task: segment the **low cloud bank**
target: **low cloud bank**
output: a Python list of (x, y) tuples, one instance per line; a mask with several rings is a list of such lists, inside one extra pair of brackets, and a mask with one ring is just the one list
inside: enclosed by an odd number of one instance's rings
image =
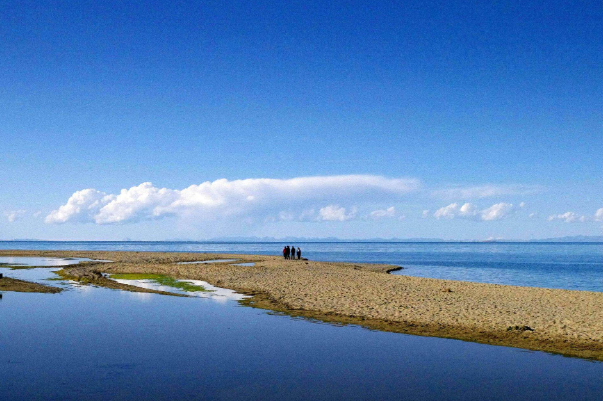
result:
[(357, 208), (352, 208), (348, 211), (346, 208), (335, 205), (329, 205), (324, 207), (319, 210), (319, 220), (326, 221), (345, 221), (350, 220), (356, 217), (357, 212)]
[(391, 178), (369, 175), (330, 176), (303, 177), (288, 179), (248, 179), (231, 181), (223, 179), (191, 186), (181, 190), (155, 187), (152, 183), (146, 182), (128, 189), (122, 189), (119, 194), (108, 194), (91, 188), (75, 192), (66, 203), (46, 216), (45, 223), (92, 222), (99, 224), (113, 224), (155, 219), (166, 216), (185, 216), (194, 215), (207, 218), (242, 215), (263, 210), (273, 211), (277, 208), (286, 207), (292, 204), (302, 204), (326, 202), (330, 204), (321, 208), (318, 213), (321, 220), (330, 221), (344, 221), (356, 217), (356, 208), (346, 209), (329, 202), (335, 200), (347, 203), (366, 200), (394, 199), (419, 189), (421, 183), (415, 179)]
[(509, 216), (515, 212), (518, 208), (512, 204), (501, 202), (493, 205), (487, 208), (480, 210), (473, 203), (463, 203), (465, 204), (453, 203), (448, 205), (437, 210), (433, 215), (437, 219), (448, 219), (461, 218), (485, 221), (499, 220)]
[(386, 209), (381, 209), (375, 210), (370, 213), (370, 217), (374, 219), (388, 218), (392, 218), (396, 216), (396, 210), (394, 206), (392, 206)]
[(505, 196), (526, 195), (536, 194), (544, 191), (543, 186), (531, 185), (521, 185), (517, 184), (503, 185), (490, 184), (486, 185), (461, 187), (451, 187), (433, 191), (432, 195), (439, 198), (455, 200), (456, 199), (466, 200), (475, 199), (480, 199)]
[(561, 220), (567, 223), (577, 222), (577, 221), (581, 222), (585, 222), (587, 217), (583, 215), (579, 215), (573, 212), (568, 211), (568, 212), (561, 214), (556, 215), (552, 215), (548, 217), (548, 221)]
[(563, 213), (564, 214), (551, 215), (548, 217), (548, 221), (553, 221), (557, 220), (562, 221), (566, 223), (583, 222), (603, 222), (603, 208), (599, 208), (592, 216), (586, 215), (581, 215), (577, 213), (570, 211)]

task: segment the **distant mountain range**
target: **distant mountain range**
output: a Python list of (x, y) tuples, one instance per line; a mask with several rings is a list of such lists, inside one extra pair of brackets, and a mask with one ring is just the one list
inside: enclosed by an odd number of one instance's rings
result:
[[(380, 238), (358, 239), (342, 239), (335, 237), (325, 237), (321, 238), (311, 237), (296, 237), (292, 236), (279, 238), (273, 237), (219, 237), (206, 240), (200, 240), (181, 238), (174, 238), (161, 241), (139, 241), (127, 238), (122, 241), (107, 241), (110, 242), (124, 242), (128, 241), (137, 242), (275, 242), (280, 243), (303, 242), (393, 242), (409, 243), (411, 242), (460, 242), (475, 243), (494, 242), (498, 243), (513, 242), (536, 243), (550, 242), (561, 243), (603, 243), (603, 236), (580, 236), (571, 236), (524, 240), (513, 239), (461, 240), (449, 240), (438, 238)], [(53, 241), (51, 240), (27, 239), (15, 239), (11, 240), (0, 240), (0, 241), (19, 242), (36, 242)], [(71, 241), (57, 241), (60, 242), (73, 242)]]
[(357, 239), (342, 239), (335, 237), (326, 237), (322, 238), (308, 237), (284, 237), (280, 238), (270, 237), (225, 237), (213, 238), (206, 241), (215, 242), (564, 242), (562, 243), (571, 242), (603, 242), (603, 236), (567, 236), (565, 237), (560, 237), (540, 239), (523, 240), (513, 239), (463, 240), (448, 240), (440, 238), (379, 238)]
[(580, 235), (578, 236), (570, 236), (550, 238), (543, 239), (531, 240), (528, 242), (603, 242), (603, 236), (584, 236)]

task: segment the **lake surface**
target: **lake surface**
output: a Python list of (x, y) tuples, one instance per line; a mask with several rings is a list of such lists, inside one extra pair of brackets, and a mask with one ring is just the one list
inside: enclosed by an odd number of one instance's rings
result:
[[(383, 263), (404, 266), (403, 270), (394, 273), (407, 275), (467, 281), (592, 291), (603, 292), (603, 243), (332, 243), (289, 243), (302, 249), (302, 256), (315, 260), (332, 261)], [(284, 244), (276, 243), (223, 243), (201, 242), (0, 242), (0, 249), (55, 249), (194, 252), (240, 253), (281, 255)]]
[[(371, 400), (380, 399), (450, 399), (454, 400), (517, 399), (549, 400), (564, 399), (599, 400), (603, 391), (603, 363), (594, 362), (537, 352), (451, 340), (372, 331), (354, 326), (342, 327), (272, 314), (266, 311), (240, 306), (234, 299), (188, 298), (132, 293), (46, 280), (45, 284), (62, 285), (66, 290), (59, 294), (35, 294), (4, 292), (0, 302), (0, 393), (2, 400), (39, 399), (49, 400), (164, 399), (252, 400), (317, 399)], [(5, 275), (22, 279), (24, 274), (40, 282), (53, 277), (54, 268), (23, 270), (0, 269)]]

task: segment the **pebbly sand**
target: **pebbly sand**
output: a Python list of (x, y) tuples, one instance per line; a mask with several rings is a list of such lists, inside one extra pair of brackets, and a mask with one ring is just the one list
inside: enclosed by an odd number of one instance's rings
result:
[[(92, 284), (114, 287), (94, 280), (98, 273), (145, 273), (166, 274), (176, 278), (202, 280), (219, 287), (229, 288), (253, 297), (240, 302), (251, 306), (334, 323), (361, 325), (372, 329), (421, 335), (442, 337), (558, 353), (570, 356), (603, 360), (603, 293), (497, 285), (422, 278), (386, 274), (397, 266), (383, 265), (302, 261), (286, 261), (280, 257), (249, 255), (133, 252), (43, 251), (0, 251), (0, 256), (35, 256), (80, 257), (111, 260), (115, 263), (97, 263), (91, 262), (65, 267), (61, 274)], [(201, 264), (176, 264), (180, 262), (208, 260), (237, 258), (237, 262)], [(234, 266), (229, 263), (254, 262), (256, 266)]]

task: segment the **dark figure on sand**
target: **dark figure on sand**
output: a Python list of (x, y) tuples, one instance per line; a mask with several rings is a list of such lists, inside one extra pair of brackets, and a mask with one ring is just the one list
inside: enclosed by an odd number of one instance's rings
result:
[[(290, 259), (295, 260), (296, 258), (296, 248), (293, 246), (288, 246), (288, 245), (283, 248), (283, 255), (284, 259)], [(300, 248), (297, 248), (297, 259), (301, 259), (301, 252)]]

